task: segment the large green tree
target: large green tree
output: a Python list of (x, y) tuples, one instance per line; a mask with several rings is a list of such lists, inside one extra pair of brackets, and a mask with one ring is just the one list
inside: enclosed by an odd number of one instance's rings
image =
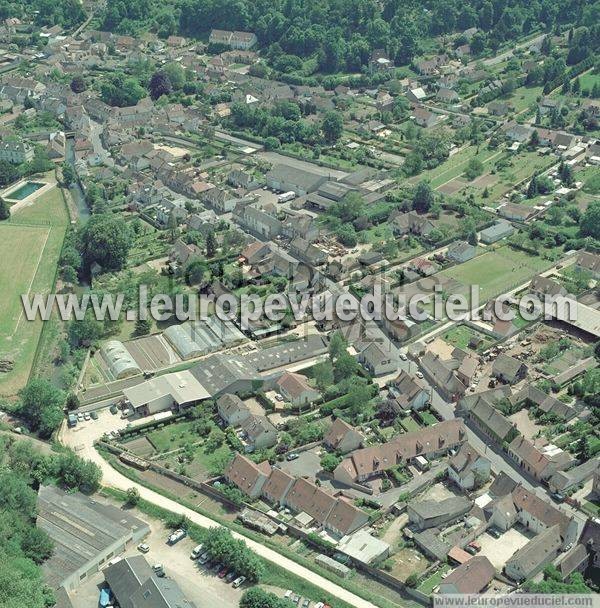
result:
[(82, 229), (79, 236), (80, 251), (86, 268), (88, 271), (94, 262), (98, 263), (104, 270), (120, 270), (125, 264), (131, 244), (131, 235), (127, 224), (121, 218), (108, 214), (100, 214), (92, 216)]
[(38, 431), (42, 437), (49, 437), (52, 433), (60, 424), (64, 416), (62, 411), (65, 401), (65, 395), (50, 382), (44, 379), (32, 379), (20, 392), (20, 401), (19, 412), (26, 420), (30, 425), (33, 430)]

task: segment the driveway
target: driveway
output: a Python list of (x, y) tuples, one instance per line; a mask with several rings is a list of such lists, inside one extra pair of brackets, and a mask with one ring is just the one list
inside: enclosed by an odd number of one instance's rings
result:
[(502, 534), (500, 538), (496, 539), (491, 536), (486, 532), (479, 536), (476, 541), (482, 546), (479, 555), (487, 557), (497, 570), (501, 571), (505, 564), (516, 551), (528, 543), (531, 538), (518, 528), (513, 527)]
[(307, 451), (299, 453), (299, 457), (295, 460), (291, 461), (284, 460), (281, 464), (281, 469), (294, 476), (301, 477), (307, 477), (314, 478), (321, 469), (319, 452), (325, 451), (321, 448), (317, 447)]
[[(153, 491), (138, 483), (132, 481), (111, 467), (100, 455), (93, 446), (93, 439), (102, 436), (102, 425), (85, 427), (83, 431), (74, 432), (63, 424), (59, 432), (59, 441), (68, 446), (73, 447), (80, 457), (93, 461), (101, 468), (103, 475), (102, 484), (125, 491), (131, 487), (136, 487), (142, 498), (158, 506), (184, 516), (197, 525), (206, 528), (218, 526), (217, 522)], [(328, 593), (348, 603), (356, 608), (377, 608), (374, 604), (352, 593), (270, 548), (260, 543), (250, 539), (237, 532), (232, 532), (234, 537), (245, 541), (248, 547), (264, 559), (274, 563), (313, 584)]]
[[(194, 544), (191, 540), (185, 539), (173, 546), (166, 545), (165, 541), (168, 534), (161, 522), (148, 518), (145, 514), (135, 513), (150, 525), (151, 532), (144, 541), (150, 546), (150, 551), (144, 556), (151, 566), (157, 563), (163, 564), (166, 576), (173, 579), (180, 587), (188, 599), (192, 601), (198, 606), (217, 606), (225, 608), (238, 608), (244, 588), (235, 589), (220, 579), (213, 572), (206, 572), (204, 568), (190, 558), (190, 554)], [(104, 582), (104, 577), (101, 572), (94, 575), (69, 596), (75, 608), (87, 608), (98, 605), (99, 588)], [(123, 557), (127, 557), (140, 554), (134, 545), (124, 552)]]

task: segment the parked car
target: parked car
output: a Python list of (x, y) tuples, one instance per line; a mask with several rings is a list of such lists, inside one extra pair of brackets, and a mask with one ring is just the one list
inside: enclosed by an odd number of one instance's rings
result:
[(465, 548), (465, 551), (470, 554), (474, 556), (477, 552), (477, 550), (473, 547), (469, 545), (468, 544)]
[(218, 573), (218, 577), (222, 579), (225, 578), (229, 570), (227, 566), (224, 566)]
[(78, 421), (82, 421), (84, 420), (84, 416), (81, 412), (77, 414), (77, 417)]
[(233, 585), (231, 585), (235, 588), (238, 588), (245, 582), (246, 578), (245, 576), (241, 576), (239, 577), (233, 581)]
[(95, 411), (91, 411), (90, 414), (91, 419), (96, 420), (98, 420), (98, 413)]
[(287, 461), (291, 461), (295, 460), (299, 458), (299, 454), (297, 453), (291, 453), (286, 456)]
[(202, 554), (203, 552), (203, 544), (199, 544), (191, 551), (190, 558), (194, 560), (198, 559)]
[(84, 412), (84, 420), (89, 421), (91, 418), (90, 413), (86, 412), (85, 414)]
[(187, 533), (184, 529), (178, 529), (169, 536), (167, 540), (167, 543), (171, 545), (175, 544), (181, 540), (186, 537)]
[(212, 568), (212, 569), (214, 572), (218, 572), (223, 568), (223, 564), (221, 563), (216, 563)]
[(421, 373), (423, 372), (417, 371), (415, 375), (419, 378), (422, 379), (424, 378), (423, 374)]
[[(403, 361), (407, 361), (407, 355), (404, 353), (400, 353), (400, 359)], [(314, 606), (317, 608), (318, 604)]]
[(109, 409), (110, 413), (114, 415), (117, 414), (118, 410), (117, 406), (114, 404), (112, 404)]
[(562, 503), (565, 499), (565, 497), (561, 494), (557, 492), (551, 494), (551, 498), (555, 500), (557, 502)]
[(227, 583), (230, 583), (237, 578), (237, 574), (235, 571), (231, 570), (227, 575), (225, 578), (225, 582)]
[(207, 551), (206, 553), (202, 554), (198, 560), (198, 562), (202, 565), (206, 564), (210, 559), (210, 555)]
[(293, 603), (298, 604), (300, 600), (300, 596), (296, 594), (295, 593), (292, 599)]
[(500, 538), (501, 534), (501, 533), (498, 529), (494, 528), (490, 528), (487, 530), (489, 535), (496, 539)]
[(324, 603), (322, 602), (317, 602), (314, 607), (315, 608), (322, 608), (324, 607)]
[(304, 599), (303, 603), (302, 604), (302, 608), (309, 608), (310, 604), (311, 603), (309, 599)]
[(164, 577), (165, 575), (164, 568), (162, 564), (158, 563), (159, 564), (154, 564), (152, 568), (157, 577)]
[(284, 599), (290, 599), (292, 597), (293, 593), (293, 591), (291, 590), (287, 590), (284, 595)]
[(150, 549), (149, 545), (145, 543), (142, 543), (138, 545), (137, 548), (141, 553), (148, 553)]

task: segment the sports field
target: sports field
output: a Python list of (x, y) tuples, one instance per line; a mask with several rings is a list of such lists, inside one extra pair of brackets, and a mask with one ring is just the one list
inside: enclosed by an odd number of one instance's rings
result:
[(504, 246), (476, 257), (464, 263), (445, 270), (440, 273), (454, 279), (465, 285), (478, 285), (480, 289), (480, 300), (482, 304), (486, 301), (513, 289), (524, 283), (528, 282), (534, 275), (551, 267), (553, 263), (540, 257), (531, 256), (522, 251), (514, 250), (508, 246)]
[(2, 288), (0, 294), (0, 359), (8, 359), (14, 363), (14, 368), (7, 372), (0, 372), (0, 396), (13, 396), (25, 385), (29, 376), (43, 325), (40, 319), (32, 322), (25, 318), (21, 302), (21, 294), (50, 293), (53, 289), (57, 266), (68, 221), (68, 217), (59, 188), (55, 187), (39, 198), (30, 206), (22, 208), (13, 215), (10, 221), (0, 223), (0, 284)]

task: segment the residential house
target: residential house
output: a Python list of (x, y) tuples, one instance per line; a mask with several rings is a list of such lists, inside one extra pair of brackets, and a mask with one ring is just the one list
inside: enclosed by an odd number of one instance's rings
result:
[(456, 448), (466, 440), (466, 432), (462, 419), (458, 418), (439, 423), (415, 432), (409, 432), (395, 437), (389, 442), (363, 448), (355, 451), (343, 460), (334, 471), (334, 477), (337, 481), (350, 484), (361, 483), (379, 475), (388, 469), (397, 465), (412, 462), (417, 456), (430, 457), (434, 458)]
[(225, 471), (224, 475), (227, 481), (236, 486), (245, 494), (252, 498), (256, 498), (260, 496), (263, 488), (271, 473), (271, 467), (267, 461), (257, 464), (241, 454), (237, 453), (232, 461)]
[(508, 221), (500, 221), (481, 231), (479, 235), (481, 242), (487, 245), (494, 243), (513, 234), (514, 232), (514, 228)]
[(491, 473), (491, 464), (489, 460), (483, 456), (472, 446), (468, 443), (464, 443), (455, 455), (450, 458), (448, 462), (448, 477), (458, 485), (462, 489), (467, 491), (476, 489), (488, 480)]
[(493, 363), (491, 375), (506, 384), (513, 384), (517, 383), (526, 377), (528, 368), (525, 363), (517, 359), (501, 353)]
[(562, 296), (566, 296), (568, 292), (565, 288), (556, 281), (540, 275), (536, 275), (532, 280), (529, 287), (529, 292), (543, 300), (548, 296), (553, 297)]
[(20, 164), (31, 161), (34, 156), (34, 149), (26, 143), (16, 138), (14, 139), (3, 139), (0, 143), (0, 161), (4, 161), (13, 164)]
[(409, 521), (418, 530), (422, 530), (437, 527), (455, 522), (469, 511), (473, 504), (471, 500), (462, 496), (448, 498), (440, 501), (434, 500), (412, 501), (408, 503), (407, 510)]
[(414, 109), (412, 115), (416, 124), (422, 127), (427, 128), (431, 127), (437, 124), (439, 120), (439, 116), (436, 114), (422, 107), (418, 107)]
[(238, 203), (235, 207), (233, 211), (232, 219), (252, 233), (269, 240), (280, 234), (282, 230), (282, 224), (280, 220), (265, 211), (254, 206)]
[(299, 407), (310, 404), (320, 398), (320, 392), (308, 384), (308, 379), (304, 376), (300, 374), (292, 372), (284, 372), (280, 378), (276, 381), (275, 385), (284, 399), (293, 405)]
[(436, 273), (438, 269), (437, 265), (432, 262), (427, 258), (417, 257), (410, 261), (407, 267), (411, 270), (423, 276), (430, 276)]
[(410, 211), (406, 213), (401, 213), (392, 218), (392, 231), (398, 236), (402, 236), (410, 234), (427, 237), (435, 227), (432, 221), (425, 216), (420, 215), (414, 211)]
[(511, 221), (525, 222), (536, 213), (535, 209), (531, 206), (510, 202), (498, 207), (498, 214), (502, 217)]
[(466, 396), (459, 401), (457, 411), (478, 428), (485, 434), (501, 445), (505, 442), (510, 443), (518, 434), (515, 424), (498, 411), (495, 406), (502, 400), (508, 398), (510, 391), (510, 387), (502, 387), (498, 389), (494, 389)]
[(467, 385), (459, 379), (455, 372), (461, 363), (452, 359), (448, 361), (443, 360), (437, 355), (428, 350), (421, 358), (421, 367), (426, 378), (435, 385), (445, 398), (450, 401), (456, 401), (464, 395), (467, 389)]
[(505, 116), (511, 111), (511, 107), (505, 102), (497, 101), (493, 101), (487, 104), (487, 108), (490, 115), (497, 116)]
[(535, 537), (525, 545), (516, 551), (506, 563), (504, 569), (506, 575), (518, 582), (531, 578), (536, 574), (543, 569), (545, 565), (553, 561), (559, 553), (562, 544), (558, 525), (554, 525)]
[(577, 466), (563, 471), (558, 471), (550, 478), (548, 483), (550, 490), (563, 495), (569, 491), (583, 484), (597, 476), (600, 469), (600, 458), (593, 458)]
[(463, 263), (473, 258), (476, 253), (476, 247), (464, 241), (457, 241), (449, 246), (446, 253), (446, 257), (453, 262), (458, 263)]
[(583, 251), (578, 256), (575, 265), (575, 269), (581, 273), (589, 273), (593, 279), (600, 279), (600, 255)]
[(494, 567), (487, 557), (483, 556), (474, 556), (466, 562), (461, 565), (451, 572), (440, 582), (439, 589), (439, 594), (479, 594), (483, 593), (494, 578), (496, 573)]
[(345, 454), (359, 448), (363, 445), (364, 439), (360, 433), (349, 424), (340, 418), (336, 418), (323, 440), (323, 444), (332, 450), (340, 453)]
[(403, 411), (414, 410), (420, 410), (428, 403), (430, 398), (429, 391), (420, 384), (416, 378), (402, 369), (398, 376), (388, 384), (389, 394), (400, 407)]
[(295, 478), (293, 476), (279, 468), (273, 467), (267, 481), (262, 488), (262, 496), (269, 502), (277, 506), (284, 504), (284, 501), (289, 491), (295, 482)]
[(209, 37), (209, 44), (227, 45), (232, 49), (250, 50), (257, 42), (256, 34), (250, 32), (230, 31), (213, 29)]
[(503, 129), (507, 138), (513, 141), (521, 143), (527, 142), (531, 138), (534, 128), (519, 124), (513, 121), (511, 121), (504, 126)]
[(243, 421), (241, 425), (244, 436), (247, 443), (246, 448), (247, 451), (254, 451), (273, 447), (277, 442), (277, 430), (273, 424), (264, 416), (252, 415)]
[(454, 103), (459, 102), (460, 98), (457, 92), (451, 88), (447, 88), (442, 86), (438, 90), (436, 94), (436, 99), (444, 103)]
[(300, 237), (295, 237), (290, 244), (290, 253), (312, 266), (319, 266), (325, 264), (328, 258), (327, 253)]
[(227, 393), (220, 396), (216, 402), (218, 414), (225, 423), (229, 426), (235, 427), (239, 426), (250, 417), (251, 413), (239, 396)]
[(520, 435), (512, 440), (507, 449), (508, 453), (526, 472), (539, 481), (546, 481), (552, 477), (556, 472), (564, 469), (572, 464), (572, 459), (562, 450), (553, 445), (549, 444), (544, 440), (531, 441)]
[(177, 239), (173, 245), (170, 255), (170, 260), (173, 262), (177, 261), (180, 265), (186, 265), (191, 261), (200, 257), (201, 255), (201, 251), (199, 247), (193, 244), (187, 244), (181, 239)]
[(406, 97), (410, 102), (414, 103), (418, 103), (422, 101), (427, 98), (427, 94), (422, 87), (418, 87), (413, 89), (409, 89), (406, 93)]
[(373, 376), (380, 376), (394, 372), (397, 368), (397, 364), (392, 355), (390, 350), (376, 342), (371, 342), (366, 348), (359, 353), (357, 359)]

